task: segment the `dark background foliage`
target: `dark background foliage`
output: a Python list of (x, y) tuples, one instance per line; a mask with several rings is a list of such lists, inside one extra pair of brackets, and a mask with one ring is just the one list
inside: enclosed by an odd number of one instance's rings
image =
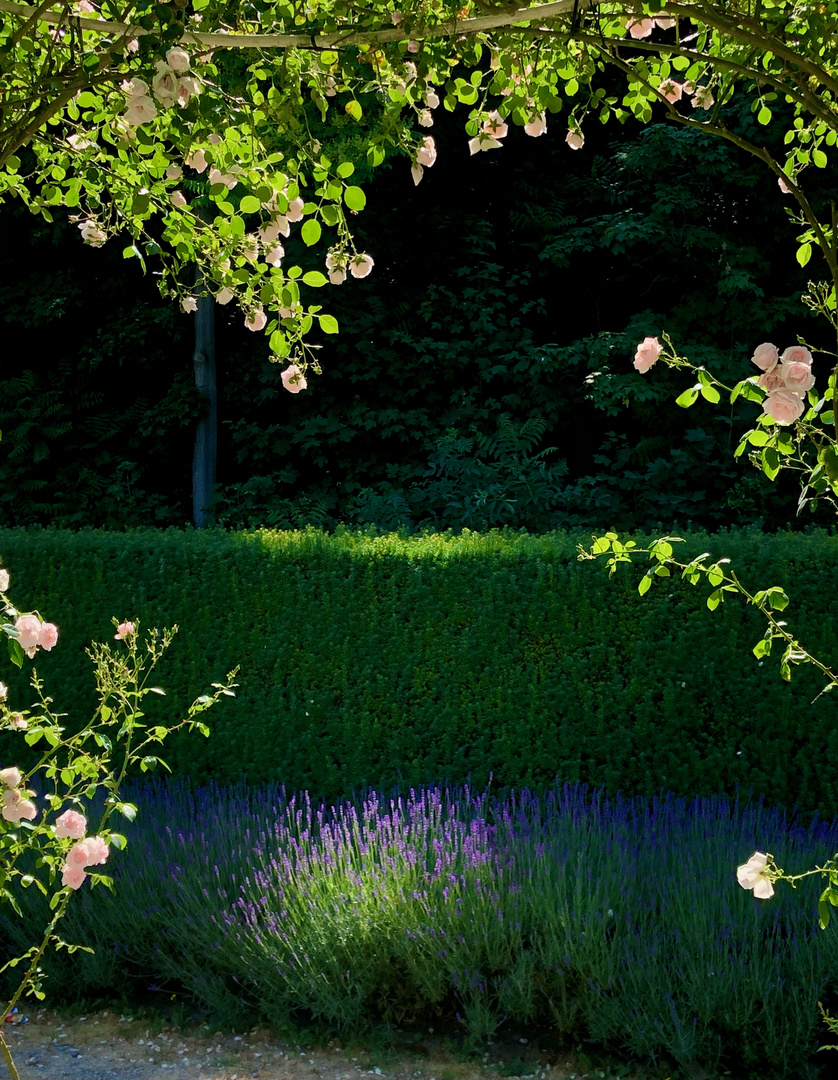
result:
[[(323, 374), (296, 398), (285, 392), (262, 337), (246, 331), (239, 311), (217, 307), (221, 429), (216, 514), (227, 527), (372, 524), (380, 528), (605, 527), (632, 528), (755, 523), (767, 529), (796, 527), (794, 481), (769, 485), (746, 461), (734, 462), (730, 453), (757, 408), (750, 403), (681, 411), (671, 404), (691, 376), (658, 368), (641, 377), (630, 366), (638, 339), (668, 332), (679, 351), (731, 381), (754, 371), (748, 359), (760, 340), (788, 346), (801, 334), (818, 345), (821, 328), (799, 301), (807, 277), (794, 263), (795, 239), (775, 181), (764, 167), (730, 146), (670, 125), (592, 127), (582, 152), (568, 150), (558, 116), (539, 140), (512, 128), (503, 149), (468, 158), (460, 117), (436, 110), (439, 160), (415, 189), (405, 159), (386, 164), (367, 180), (368, 208), (355, 222), (359, 249), (375, 254), (373, 275), (315, 295), (340, 319), (341, 335), (322, 341)], [(202, 403), (191, 384), (191, 318), (157, 296), (153, 274), (143, 278), (116, 238), (99, 251), (83, 247), (73, 222), (47, 229), (11, 205), (0, 216), (3, 249), (15, 254), (0, 267), (0, 317), (10, 343), (0, 375), (0, 501), (4, 523), (108, 526), (181, 524), (190, 520), (191, 441)], [(728, 120), (746, 132), (753, 122), (746, 100), (731, 108)]]

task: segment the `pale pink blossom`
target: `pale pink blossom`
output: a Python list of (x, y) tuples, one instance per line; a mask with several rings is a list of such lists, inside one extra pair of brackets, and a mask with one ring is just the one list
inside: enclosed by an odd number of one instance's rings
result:
[(437, 158), (437, 151), (434, 138), (432, 136), (428, 136), (423, 139), (422, 144), (417, 152), (416, 159), (416, 163), (424, 167), (432, 167)]
[(157, 101), (165, 108), (171, 107), (175, 103), (177, 95), (177, 78), (173, 71), (165, 61), (161, 60), (156, 63), (156, 73), (152, 79), (152, 92)]
[(307, 387), (307, 382), (297, 365), (292, 364), (281, 373), (281, 380), (285, 389), (292, 393), (297, 393)]
[(424, 174), (424, 170), (423, 166), (413, 163), (411, 167), (411, 174), (415, 185), (418, 185), (421, 181)]
[(524, 130), (526, 134), (532, 137), (538, 137), (544, 134), (547, 129), (546, 114), (543, 112), (536, 117), (528, 121), (524, 126)]
[(37, 616), (31, 615), (19, 616), (15, 623), (15, 628), (18, 633), (18, 642), (21, 648), (27, 652), (37, 647), (40, 634), (41, 623)]
[(171, 69), (178, 73), (188, 71), (190, 67), (190, 59), (188, 54), (181, 47), (176, 47), (169, 50), (166, 54), (166, 62)]
[(295, 223), (303, 219), (304, 200), (298, 197), (290, 201), (288, 205), (288, 209), (285, 216), (288, 222)]
[(83, 815), (71, 809), (61, 814), (56, 820), (55, 825), (55, 835), (59, 838), (67, 838), (79, 840), (83, 837), (87, 827), (87, 820)]
[(709, 110), (715, 104), (715, 100), (711, 91), (708, 86), (701, 85), (695, 88), (694, 94), (692, 100), (692, 106), (695, 108), (701, 108), (705, 110)]
[(335, 268), (328, 271), (328, 275), (330, 283), (337, 285), (344, 283), (346, 279), (347, 273), (345, 268)]
[(222, 184), (230, 190), (234, 189), (238, 182), (237, 177), (231, 174), (223, 173), (216, 167), (211, 167), (209, 174), (209, 180), (211, 185)]
[(113, 638), (116, 640), (123, 640), (131, 636), (135, 633), (135, 624), (131, 621), (127, 621), (120, 623), (117, 627), (117, 631)]
[(469, 154), (473, 155), (479, 152), (502, 147), (503, 145), (500, 141), (484, 132), (480, 132), (482, 133), (468, 141)]
[(223, 140), (221, 136), (215, 133), (209, 135), (208, 140), (211, 145), (219, 145)]
[(13, 789), (18, 788), (22, 781), (22, 775), (20, 771), (17, 767), (8, 767), (0, 771), (0, 780), (6, 788)]
[(763, 412), (781, 425), (787, 426), (799, 419), (804, 410), (804, 404), (801, 398), (788, 390), (775, 390), (768, 394), (763, 404)]
[(802, 395), (814, 387), (815, 379), (808, 364), (800, 362), (783, 363), (775, 370), (781, 373), (786, 389), (798, 395)]
[(258, 230), (259, 237), (263, 244), (268, 245), (272, 244), (277, 238), (280, 231), (277, 221), (271, 221), (268, 225), (264, 226)]
[(78, 152), (82, 152), (84, 150), (96, 145), (95, 141), (80, 133), (76, 133), (67, 137), (67, 142), (72, 148)]
[(625, 26), (631, 37), (637, 40), (648, 37), (652, 34), (655, 24), (655, 20), (651, 18), (636, 19), (632, 17)]
[(81, 887), (88, 876), (81, 867), (69, 864), (65, 862), (62, 872), (62, 886), (68, 886), (75, 890)]
[(420, 47), (418, 41), (414, 40), (409, 40), (407, 47), (407, 51), (413, 54), (418, 53)]
[(676, 24), (676, 19), (673, 17), (666, 17), (656, 16), (653, 21), (659, 29), (668, 30), (673, 28)]
[(668, 103), (673, 104), (681, 99), (683, 92), (683, 85), (672, 80), (666, 80), (659, 85), (658, 91)]
[(495, 110), (489, 114), (489, 118), (483, 122), (482, 130), (494, 138), (501, 139), (507, 135), (508, 131), (508, 124), (501, 118), (499, 113)]
[(225, 305), (231, 301), (235, 294), (231, 289), (225, 286), (218, 293), (215, 298), (217, 303)]
[(773, 886), (765, 875), (767, 860), (766, 854), (761, 852), (755, 852), (748, 861), (737, 868), (737, 880), (744, 889), (753, 891), (756, 898), (769, 899), (774, 893)]
[(259, 331), (263, 329), (267, 322), (267, 317), (261, 306), (260, 306), (245, 318), (245, 326), (252, 331)]
[(354, 255), (350, 262), (349, 267), (350, 272), (354, 278), (364, 278), (369, 275), (374, 265), (374, 261), (370, 255), (366, 254)]
[(109, 854), (109, 847), (100, 836), (92, 836), (80, 842), (86, 846), (89, 860), (88, 865), (104, 865), (108, 858)]
[(208, 164), (203, 149), (199, 149), (184, 160), (186, 165), (199, 173), (203, 173), (206, 169)]
[(777, 182), (780, 189), (782, 193), (787, 194), (792, 194), (792, 189), (788, 185), (783, 177), (779, 177)]
[(780, 358), (780, 362), (784, 365), (795, 364), (803, 364), (811, 367), (813, 360), (811, 352), (803, 346), (798, 345), (789, 347), (785, 350)]
[(402, 12), (396, 11), (392, 13), (391, 18), (393, 25), (398, 25), (403, 21), (403, 17)]
[(770, 370), (764, 372), (757, 380), (757, 384), (768, 393), (785, 388), (785, 383), (779, 368), (775, 367)]
[(772, 371), (777, 364), (779, 359), (779, 349), (771, 343), (766, 342), (757, 346), (751, 359), (754, 364), (764, 372)]
[(177, 79), (176, 86), (175, 97), (178, 105), (182, 108), (186, 107), (193, 96), (197, 96), (200, 91), (200, 84), (198, 80), (191, 76), (184, 76)]
[(173, 207), (182, 207), (187, 205), (187, 200), (183, 192), (179, 190), (176, 190), (170, 194), (170, 202)]
[(37, 808), (32, 801), (19, 797), (19, 793), (15, 792), (7, 792), (6, 795), (14, 795), (18, 796), (15, 800), (7, 802), (4, 795), (4, 804), (2, 812), (3, 818), (10, 822), (17, 822), (23, 819), (33, 821), (37, 815)]
[(569, 147), (574, 150), (580, 149), (584, 146), (585, 138), (583, 132), (576, 130), (569, 130), (565, 140)]
[(264, 258), (267, 264), (275, 267), (280, 265), (285, 255), (284, 247), (278, 243), (266, 250)]
[(336, 96), (336, 80), (330, 76), (326, 79), (324, 95), (330, 97)]
[(140, 126), (153, 120), (157, 114), (157, 109), (152, 99), (147, 96), (138, 96), (130, 98), (123, 116), (124, 120), (129, 124), (133, 126)]
[(11, 714), (10, 721), (11, 727), (16, 730), (28, 730), (28, 722), (21, 713), (16, 712)]
[(8, 591), (10, 578), (7, 570), (3, 569), (0, 569), (0, 593), (4, 593)]
[(4, 701), (8, 695), (8, 688), (4, 683), (0, 682), (0, 701)]
[(95, 221), (88, 219), (78, 225), (84, 243), (92, 247), (99, 247), (103, 246), (107, 239), (107, 234)]
[(42, 623), (39, 631), (38, 644), (41, 648), (48, 652), (57, 644), (58, 636), (58, 629), (53, 623)]
[(436, 108), (440, 105), (440, 100), (434, 88), (428, 87), (424, 96), (424, 102), (427, 108), (432, 109)]
[(182, 299), (181, 304), (182, 310), (186, 313), (194, 313), (197, 309), (197, 301), (195, 297), (191, 296)]
[(639, 373), (646, 373), (656, 362), (662, 351), (662, 347), (656, 337), (646, 337), (642, 342), (638, 344), (633, 365)]
[(139, 49), (139, 43), (138, 39), (131, 39), (127, 44), (125, 49), (129, 52), (136, 53)]
[(81, 14), (91, 14), (96, 12), (97, 10), (96, 6), (89, 0), (76, 0), (76, 10)]
[(433, 115), (430, 109), (427, 108), (420, 111), (418, 117), (418, 122), (420, 126), (429, 127), (434, 125), (434, 120)]
[(182, 167), (175, 165), (169, 165), (165, 171), (166, 178), (170, 180), (178, 180), (182, 178), (183, 174)]

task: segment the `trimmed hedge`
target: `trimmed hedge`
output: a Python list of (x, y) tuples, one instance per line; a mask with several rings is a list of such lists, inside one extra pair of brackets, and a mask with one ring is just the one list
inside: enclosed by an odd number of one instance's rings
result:
[[(732, 598), (712, 615), (704, 606), (708, 589), (660, 579), (645, 598), (637, 597), (638, 568), (623, 567), (610, 579), (603, 564), (577, 563), (575, 545), (591, 538), (560, 533), (539, 537), (502, 532), (405, 536), (350, 533), (139, 531), (122, 533), (0, 530), (0, 555), (12, 574), (11, 594), (20, 606), (36, 608), (61, 627), (60, 647), (36, 660), (57, 709), (83, 722), (94, 702), (91, 667), (82, 654), (90, 640), (112, 638), (111, 617), (138, 619), (146, 627), (180, 624), (181, 630), (156, 679), (170, 694), (155, 702), (169, 717), (239, 663), (239, 696), (208, 715), (212, 737), (178, 736), (163, 751), (174, 772), (200, 782), (277, 781), (331, 800), (364, 788), (448, 781), (537, 788), (558, 778), (649, 796), (664, 788), (683, 795), (747, 792), (827, 817), (838, 813), (836, 699), (824, 693), (814, 673), (800, 668), (789, 685), (780, 680), (774, 658), (759, 664), (750, 651), (765, 629), (758, 613)], [(828, 661), (836, 656), (837, 539), (823, 532), (770, 536), (751, 531), (689, 536), (686, 552), (728, 556), (745, 584), (785, 586), (791, 597), (788, 622), (812, 652)], [(32, 699), (24, 678), (6, 663), (3, 670), (16, 708)], [(0, 742), (2, 760), (21, 760), (20, 737), (6, 733)]]

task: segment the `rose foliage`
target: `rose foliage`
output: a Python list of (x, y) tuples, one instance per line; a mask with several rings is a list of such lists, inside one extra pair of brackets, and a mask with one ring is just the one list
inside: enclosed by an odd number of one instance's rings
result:
[[(807, 201), (805, 170), (825, 168), (838, 132), (835, 1), (816, 5), (782, 0), (665, 3), (561, 1), (515, 8), (425, 0), (408, 3), (273, 0), (235, 7), (209, 0), (162, 5), (150, 2), (42, 3), (36, 9), (13, 0), (0, 0), (0, 197), (16, 196), (48, 221), (65, 206), (76, 217), (81, 241), (96, 248), (121, 236), (124, 256), (154, 267), (162, 291), (191, 314), (201, 294), (240, 305), (247, 328), (268, 334), (273, 356), (289, 364), (286, 389), (303, 390), (307, 368), (317, 371), (317, 338), (339, 329), (317, 290), (374, 274), (374, 254), (356, 250), (350, 224), (367, 202), (354, 174), (397, 155), (418, 184), (438, 158), (431, 129), (436, 109), (464, 112), (463, 154), (502, 151), (511, 124), (535, 138), (557, 133), (573, 151), (582, 151), (590, 123), (664, 117), (734, 142), (766, 162), (794, 207), (802, 265), (819, 246), (832, 278), (817, 301), (834, 312), (836, 260), (832, 219)], [(749, 91), (757, 126), (777, 120), (787, 126), (784, 161), (727, 128), (721, 111), (740, 85)], [(316, 141), (309, 130), (318, 113), (326, 136)]]
[[(29, 746), (42, 748), (37, 763), (25, 774), (15, 765), (0, 767), (0, 902), (7, 902), (20, 917), (22, 913), (16, 890), (34, 887), (47, 897), (53, 914), (40, 942), (4, 964), (2, 970), (23, 965), (23, 978), (1, 1015), (9, 1015), (25, 992), (43, 1000), (41, 960), (49, 946), (74, 952), (83, 946), (66, 944), (56, 932), (72, 894), (88, 881), (112, 887), (112, 879), (96, 868), (107, 865), (112, 849), (122, 850), (128, 842), (123, 834), (113, 830), (110, 820), (115, 813), (132, 822), (139, 808), (119, 797), (122, 781), (134, 766), (144, 772), (166, 763), (157, 756), (157, 749), (171, 733), (183, 729), (209, 736), (209, 729), (199, 716), (224, 696), (232, 696), (235, 673), (193, 702), (183, 719), (171, 725), (144, 722), (143, 700), (148, 694), (165, 695), (161, 688), (149, 685), (150, 675), (171, 642), (177, 630), (152, 631), (142, 640), (134, 622), (114, 620), (116, 645), (93, 644), (87, 652), (94, 665), (99, 703), (92, 720), (75, 732), (62, 723), (35, 672), (31, 679), (37, 702), (32, 709), (13, 711), (5, 684), (0, 683), (0, 729), (12, 731)], [(10, 574), (0, 567), (0, 629), (7, 638), (9, 658), (19, 667), (41, 649), (49, 651), (59, 642), (59, 629), (35, 612), (19, 613), (8, 595)], [(105, 793), (104, 809), (95, 827), (89, 826), (89, 804), (99, 792)], [(18, 1080), (18, 1071), (0, 1030), (0, 1052), (13, 1080)]]

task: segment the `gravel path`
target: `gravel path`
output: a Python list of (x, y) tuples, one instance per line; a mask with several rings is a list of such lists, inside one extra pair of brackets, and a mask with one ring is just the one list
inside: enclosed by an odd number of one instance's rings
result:
[(520, 1075), (532, 1080), (599, 1080), (610, 1075), (602, 1071), (585, 1073), (566, 1056), (552, 1055), (553, 1061), (522, 1044), (504, 1048), (502, 1059), (462, 1062), (432, 1039), (398, 1056), (391, 1051), (344, 1050), (334, 1042), (327, 1047), (303, 1050), (272, 1037), (268, 1031), (255, 1029), (242, 1037), (199, 1029), (185, 1033), (171, 1029), (150, 1029), (148, 1021), (106, 1012), (71, 1018), (45, 1010), (31, 1013), (29, 1024), (4, 1024), (4, 1034), (11, 1049), (22, 1080), (365, 1080), (368, 1076), (391, 1080), (493, 1080)]

